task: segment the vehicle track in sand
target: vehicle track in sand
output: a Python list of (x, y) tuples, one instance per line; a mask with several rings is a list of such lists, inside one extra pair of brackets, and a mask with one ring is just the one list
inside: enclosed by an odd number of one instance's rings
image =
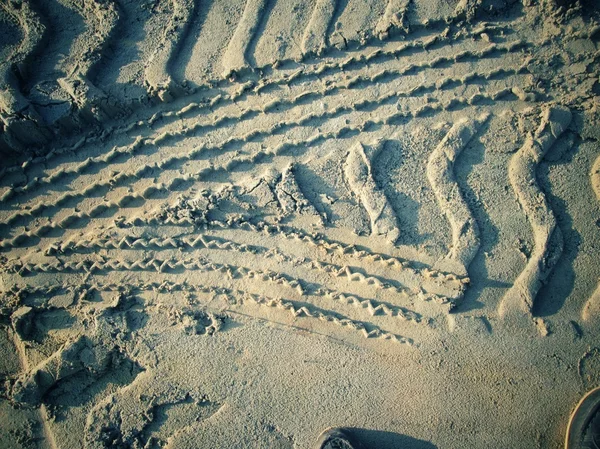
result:
[[(355, 1), (314, 0), (302, 12), (298, 3), (279, 0), (203, 1), (53, 0), (42, 7), (40, 1), (24, 0), (0, 5), (23, 38), (0, 68), (1, 151), (8, 159), (0, 168), (0, 273), (4, 287), (2, 307), (20, 352), (21, 371), (7, 393), (14, 401), (43, 406), (40, 418), (52, 447), (66, 447), (45, 408), (74, 376), (84, 376), (90, 389), (112, 375), (128, 378), (85, 410), (86, 445), (105, 448), (127, 439), (124, 433), (93, 435), (116, 425), (107, 412), (155, 366), (141, 339), (148, 319), (163, 319), (191, 334), (214, 335), (235, 314), (384, 353), (409, 349), (417, 353), (460, 329), (460, 314), (485, 297), (474, 317), (488, 326), (518, 316), (542, 332), (548, 328), (533, 310), (544, 310), (543, 286), (562, 273), (563, 242), (561, 224), (547, 198), (554, 193), (552, 182), (539, 182), (538, 165), (558, 160), (548, 158), (567, 134), (580, 135), (592, 108), (577, 103), (598, 64), (597, 30), (566, 36), (564, 47), (584, 41), (588, 52), (570, 61), (551, 52), (567, 52), (553, 38), (530, 36), (523, 13), (509, 7), (489, 12), (462, 1), (448, 14), (419, 9), (420, 2), (390, 0), (374, 2), (358, 20)], [(599, 288), (557, 314), (561, 322), (593, 322), (600, 310)], [(51, 332), (39, 331), (33, 318), (61, 312), (67, 325)], [(600, 199), (600, 158), (594, 157), (588, 184)], [(143, 427), (126, 443), (149, 444), (151, 432)], [(544, 70), (548, 59), (564, 78), (561, 87)], [(276, 17), (287, 14), (298, 28), (282, 31)], [(178, 406), (192, 399), (178, 395), (160, 403)], [(46, 50), (48, 54), (36, 71), (31, 64)], [(573, 75), (568, 72), (584, 60), (586, 69)], [(580, 232), (598, 232), (589, 222)], [(383, 171), (390, 185), (380, 185)], [(482, 327), (472, 323), (465, 332)]]

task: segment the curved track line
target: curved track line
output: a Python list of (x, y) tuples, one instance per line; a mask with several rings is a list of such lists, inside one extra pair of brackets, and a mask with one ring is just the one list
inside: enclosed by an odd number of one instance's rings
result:
[[(47, 301), (53, 297), (66, 293), (73, 294), (79, 294), (84, 291), (111, 292), (117, 292), (126, 290), (143, 292), (148, 291), (165, 294), (176, 292), (207, 293), (224, 293), (224, 288), (213, 285), (191, 284), (184, 282), (160, 281), (147, 282), (130, 280), (125, 287), (122, 283), (103, 283), (95, 282), (91, 284), (72, 283), (64, 282), (60, 284), (49, 284), (41, 286), (28, 285), (23, 287), (12, 286), (10, 290), (4, 293), (13, 297), (22, 299), (32, 296), (41, 296)], [(430, 326), (433, 320), (407, 308), (371, 299), (367, 299), (343, 292), (328, 288), (319, 287), (309, 294), (315, 297), (325, 297), (337, 302), (359, 309), (365, 309), (370, 316), (384, 315), (398, 318), (400, 320), (424, 326)]]
[(223, 57), (224, 76), (226, 77), (233, 73), (249, 66), (246, 54), (262, 19), (262, 15), (267, 5), (267, 2), (272, 0), (246, 0), (246, 4), (242, 16), (234, 34), (231, 39)]
[[(132, 192), (118, 201), (108, 201), (95, 206), (87, 212), (77, 211), (57, 222), (50, 222), (42, 225), (35, 229), (22, 232), (12, 238), (0, 240), (0, 248), (11, 248), (19, 245), (33, 237), (42, 237), (52, 230), (69, 228), (76, 220), (93, 218), (109, 209), (119, 208), (135, 199), (143, 201), (151, 198), (159, 192), (170, 191), (183, 182), (202, 181), (208, 175), (220, 172), (231, 172), (240, 165), (264, 163), (269, 159), (297, 147), (306, 148), (331, 138), (347, 139), (356, 132), (360, 132), (378, 124), (391, 124), (403, 119), (417, 117), (466, 105), (475, 105), (483, 101), (498, 100), (513, 93), (507, 87), (490, 94), (477, 93), (468, 98), (461, 97), (453, 99), (446, 103), (427, 104), (414, 111), (399, 111), (386, 116), (368, 120), (361, 124), (345, 126), (336, 131), (318, 133), (305, 140), (293, 140), (285, 141), (272, 148), (258, 151), (250, 155), (237, 158), (218, 166), (209, 166), (195, 173), (175, 176), (166, 184), (160, 183), (149, 186), (142, 193)], [(32, 220), (45, 209), (59, 206), (69, 200), (82, 198), (99, 188), (112, 188), (118, 185), (147, 176), (147, 172), (155, 168), (165, 168), (180, 164), (189, 157), (195, 157), (207, 148), (199, 147), (186, 156), (173, 156), (148, 166), (143, 166), (132, 172), (119, 173), (109, 179), (92, 184), (80, 191), (65, 193), (51, 203), (39, 203), (28, 211), (17, 212), (7, 219), (8, 224), (20, 219)], [(358, 110), (363, 105), (355, 105)], [(163, 140), (160, 136), (155, 140)], [(254, 135), (256, 130), (249, 134)]]
[[(120, 200), (101, 204), (102, 212), (107, 208), (121, 207), (134, 199), (144, 200), (161, 191), (171, 190), (183, 182), (201, 181), (211, 174), (222, 172), (230, 172), (238, 166), (249, 163), (263, 163), (294, 148), (307, 148), (332, 138), (351, 138), (353, 133), (358, 133), (377, 124), (389, 124), (401, 119), (417, 117), (466, 105), (474, 105), (491, 99), (496, 100), (513, 93), (507, 88), (491, 93), (477, 93), (468, 98), (462, 97), (453, 98), (447, 103), (426, 104), (415, 111), (400, 111), (384, 116), (369, 119), (361, 124), (344, 126), (335, 131), (327, 132), (319, 132), (304, 140), (287, 140), (272, 148), (257, 151), (252, 154), (233, 159), (221, 165), (211, 165), (197, 172), (180, 174), (169, 180), (168, 184), (161, 183), (145, 188), (143, 193), (133, 192)], [(111, 190), (115, 187), (126, 185), (149, 176), (154, 168), (173, 169), (211, 149), (225, 151), (224, 148), (234, 143), (244, 143), (262, 136), (269, 136), (288, 127), (302, 126), (316, 118), (329, 115), (334, 117), (340, 114), (362, 109), (369, 104), (378, 104), (385, 99), (397, 97), (397, 93), (383, 95), (380, 100), (364, 100), (331, 110), (308, 115), (288, 122), (280, 122), (267, 129), (256, 129), (241, 137), (233, 136), (221, 144), (200, 146), (186, 153), (174, 155), (154, 163), (140, 166), (136, 170), (119, 172), (111, 177), (89, 185), (84, 189), (76, 191), (68, 191), (51, 202), (43, 201), (39, 202), (28, 209), (15, 212), (5, 219), (4, 224), (13, 225), (19, 220), (30, 222), (45, 210), (53, 208), (64, 209), (65, 202), (77, 199), (78, 203), (93, 192), (103, 188)], [(134, 152), (146, 142), (141, 139), (126, 148), (126, 152)], [(153, 139), (149, 139), (154, 146), (169, 137), (166, 132)], [(68, 219), (87, 217), (86, 213), (81, 212)], [(120, 149), (113, 149), (111, 158), (116, 156)], [(0, 246), (5, 248), (7, 240), (2, 240)], [(190, 130), (181, 130), (185, 134)]]
[(508, 173), (511, 184), (533, 230), (535, 247), (526, 266), (502, 300), (498, 310), (500, 316), (504, 316), (510, 312), (520, 311), (530, 315), (538, 292), (551, 273), (563, 248), (562, 235), (552, 211), (548, 205), (545, 196), (536, 181), (536, 169), (549, 149), (560, 135), (564, 132), (571, 122), (571, 112), (562, 106), (545, 107), (541, 116), (541, 124), (534, 134), (529, 136), (523, 146), (511, 159)]
[[(415, 316), (407, 315), (404, 308), (396, 307), (392, 310), (377, 306), (372, 303), (367, 303), (353, 296), (349, 296), (335, 291), (318, 289), (311, 293), (301, 280), (285, 274), (268, 270), (255, 270), (240, 266), (214, 263), (193, 258), (182, 260), (152, 258), (145, 261), (136, 261), (130, 262), (116, 259), (101, 261), (59, 262), (36, 264), (13, 265), (11, 270), (21, 275), (38, 272), (47, 273), (73, 273), (82, 272), (91, 273), (107, 271), (155, 271), (161, 273), (166, 271), (179, 269), (196, 270), (204, 273), (217, 272), (227, 276), (231, 282), (236, 279), (256, 280), (286, 287), (295, 291), (304, 298), (308, 295), (317, 296), (328, 296), (335, 300), (345, 301), (351, 304), (357, 301), (361, 308), (370, 308), (374, 314), (386, 312), (385, 314), (399, 317), (405, 320), (415, 320)], [(324, 314), (334, 319), (324, 319), (339, 324), (335, 318), (339, 313), (322, 310), (310, 305), (309, 308), (317, 311), (315, 316), (304, 306), (290, 310), (297, 316), (317, 317), (321, 319)], [(372, 335), (364, 326), (360, 326), (356, 329), (365, 330), (365, 337), (380, 336), (379, 331)], [(295, 301), (289, 301), (281, 302), (281, 299), (274, 299), (277, 305), (288, 304), (295, 304)], [(377, 329), (377, 327), (369, 323), (369, 327)], [(342, 325), (351, 325), (349, 322)], [(286, 305), (285, 309), (290, 309)], [(261, 295), (252, 295), (258, 297)]]
[[(343, 265), (326, 262), (322, 260), (305, 257), (300, 258), (275, 250), (259, 246), (245, 244), (213, 236), (196, 235), (180, 238), (138, 238), (127, 236), (120, 238), (113, 238), (97, 237), (90, 233), (88, 238), (67, 241), (63, 244), (55, 244), (48, 247), (45, 251), (45, 255), (70, 254), (81, 254), (82, 250), (87, 252), (99, 249), (111, 250), (115, 249), (136, 250), (146, 250), (151, 249), (157, 251), (179, 249), (190, 251), (198, 249), (219, 250), (258, 255), (265, 259), (276, 257), (280, 262), (287, 263), (295, 267), (301, 267), (310, 271), (318, 271), (326, 274), (334, 280), (341, 278), (345, 279), (347, 283), (356, 282), (374, 286), (375, 289), (390, 290), (404, 296), (415, 294), (415, 289), (406, 286), (394, 279), (390, 279), (378, 274), (373, 274), (367, 269), (362, 267), (358, 269)], [(444, 297), (430, 293), (445, 303), (452, 302), (452, 298)], [(420, 291), (427, 292), (421, 286)]]
[[(0, 180), (5, 174), (14, 173), (25, 174), (30, 168), (48, 162), (57, 156), (74, 153), (85, 144), (93, 144), (102, 142), (108, 134), (121, 135), (144, 125), (152, 126), (158, 122), (169, 118), (178, 119), (192, 111), (199, 112), (207, 110), (215, 113), (215, 108), (226, 106), (234, 103), (252, 91), (255, 95), (268, 86), (285, 85), (295, 80), (303, 80), (336, 70), (344, 71), (346, 67), (368, 65), (380, 59), (386, 60), (393, 58), (397, 59), (404, 53), (408, 51), (426, 51), (433, 45), (451, 45), (465, 39), (467, 35), (450, 38), (444, 32), (423, 39), (419, 39), (403, 43), (397, 49), (387, 50), (377, 49), (367, 55), (361, 54), (351, 56), (341, 62), (327, 62), (314, 65), (267, 81), (262, 80), (258, 83), (251, 81), (239, 84), (239, 88), (230, 94), (218, 95), (210, 99), (199, 102), (191, 102), (179, 110), (175, 109), (157, 112), (148, 119), (135, 121), (95, 136), (88, 135), (83, 137), (71, 146), (54, 148), (44, 155), (30, 158), (21, 164), (0, 168)], [(494, 27), (486, 26), (477, 30), (471, 36), (476, 36), (487, 31), (492, 31)], [(198, 94), (203, 89), (199, 88), (195, 93)], [(223, 87), (227, 87), (231, 84), (227, 82)], [(527, 45), (521, 41), (522, 46)]]
[(337, 5), (337, 0), (317, 0), (312, 13), (311, 17), (304, 34), (301, 46), (303, 54), (310, 54), (321, 55), (327, 46), (327, 33)]
[[(324, 89), (312, 90), (307, 91), (290, 98), (274, 101), (254, 107), (250, 106), (240, 110), (237, 114), (216, 116), (206, 121), (199, 121), (176, 132), (166, 132), (162, 134), (166, 138), (182, 138), (197, 132), (211, 130), (223, 125), (227, 125), (249, 120), (259, 114), (269, 114), (280, 107), (291, 108), (302, 102), (312, 101), (347, 90), (359, 89), (364, 83), (387, 83), (417, 69), (412, 65), (399, 69), (385, 70), (373, 75), (357, 75), (348, 80), (332, 84)], [(152, 138), (145, 138), (140, 146), (140, 136), (132, 144), (122, 147), (118, 147), (102, 155), (89, 158), (77, 165), (68, 169), (60, 168), (53, 173), (47, 173), (43, 176), (36, 176), (23, 186), (14, 186), (6, 190), (0, 197), (0, 202), (5, 202), (20, 194), (25, 193), (41, 186), (52, 184), (65, 175), (79, 175), (99, 164), (108, 164), (113, 157), (132, 157), (134, 153), (131, 148), (138, 150), (152, 142)], [(387, 94), (365, 104), (365, 106), (378, 104), (393, 97), (400, 98), (408, 98), (432, 92), (442, 92), (458, 84), (466, 86), (481, 79), (488, 80), (500, 77), (517, 76), (522, 73), (527, 73), (526, 64), (515, 68), (500, 68), (485, 72), (472, 71), (460, 77), (446, 77), (429, 84), (421, 84), (405, 91), (399, 91), (391, 94)], [(315, 117), (330, 117), (334, 114), (342, 113), (349, 110), (345, 107), (326, 111)], [(435, 61), (430, 62), (422, 61), (419, 66), (433, 65)]]
[(488, 114), (484, 114), (476, 119), (462, 119), (453, 126), (429, 158), (427, 169), (427, 176), (442, 211), (450, 223), (452, 231), (452, 247), (442, 263), (448, 262), (452, 267), (451, 271), (467, 276), (467, 269), (479, 249), (480, 243), (478, 226), (467, 204), (462, 196), (454, 175), (454, 164), (457, 158), (488, 117)]
[(375, 33), (381, 39), (386, 39), (395, 30), (403, 30), (408, 32), (408, 24), (407, 17), (409, 5), (412, 0), (388, 0), (385, 12), (378, 22), (375, 28)]
[(145, 72), (146, 81), (150, 95), (156, 95), (163, 101), (169, 101), (176, 96), (184, 91), (176, 86), (169, 72), (169, 64), (178, 51), (190, 25), (195, 6), (193, 0), (172, 0), (173, 4), (173, 10), (171, 20), (165, 27), (162, 39), (160, 43), (154, 52), (150, 57)]
[(255, 294), (245, 293), (241, 300), (245, 301), (249, 301), (257, 305), (277, 308), (289, 311), (295, 318), (301, 317), (314, 318), (327, 322), (331, 322), (337, 325), (350, 328), (360, 332), (366, 338), (379, 338), (393, 341), (411, 346), (414, 346), (414, 341), (409, 338), (387, 332), (372, 324), (349, 319), (339, 313), (326, 311), (313, 306), (306, 306), (293, 301), (276, 298), (271, 298)]
[(43, 44), (43, 39), (46, 33), (46, 27), (42, 22), (39, 15), (31, 5), (30, 1), (26, 0), (18, 3), (18, 8), (16, 2), (0, 2), (0, 7), (17, 22), (23, 31), (23, 40), (7, 61), (0, 64), (0, 115), (4, 124), (4, 131), (2, 139), (9, 148), (24, 149), (29, 145), (37, 145), (45, 143), (50, 134), (41, 126), (42, 120), (35, 108), (23, 95), (18, 77), (26, 80), (29, 76), (29, 67), (32, 59)]
[(89, 78), (92, 73), (93, 68), (101, 59), (108, 42), (116, 27), (119, 19), (119, 15), (116, 5), (113, 1), (88, 0), (84, 1), (68, 0), (69, 7), (77, 12), (83, 17), (87, 28), (85, 32), (77, 37), (71, 48), (73, 49), (65, 61), (66, 77), (57, 80), (60, 86), (70, 95), (78, 109), (88, 120), (105, 120), (111, 117), (118, 109), (109, 105), (109, 101), (105, 93), (93, 84)]
[[(585, 321), (591, 321), (600, 317), (600, 283), (586, 303), (582, 311), (582, 319)], [(590, 176), (590, 182), (598, 200), (600, 200), (600, 156), (598, 156), (593, 164)]]
[[(469, 280), (458, 277), (454, 274), (449, 274), (434, 270), (429, 267), (416, 267), (412, 261), (395, 257), (385, 254), (358, 248), (354, 245), (334, 240), (320, 234), (311, 234), (297, 228), (286, 226), (269, 224), (264, 222), (253, 222), (241, 217), (234, 220), (223, 221), (195, 222), (193, 218), (189, 217), (174, 219), (169, 218), (165, 219), (158, 218), (158, 213), (151, 212), (140, 216), (132, 216), (129, 222), (122, 222), (119, 227), (140, 226), (151, 226), (156, 227), (164, 225), (173, 226), (202, 226), (206, 225), (209, 230), (236, 230), (250, 232), (254, 234), (264, 234), (268, 236), (279, 236), (288, 240), (296, 240), (323, 251), (328, 254), (334, 254), (338, 257), (351, 258), (355, 261), (380, 264), (384, 267), (388, 267), (398, 272), (404, 272), (420, 279), (420, 284), (425, 285), (430, 280), (446, 285), (451, 290), (459, 290), (457, 296), (461, 296), (462, 288)], [(365, 265), (360, 265), (361, 268), (366, 269)], [(158, 207), (161, 211), (165, 209)]]
[(350, 187), (354, 194), (359, 198), (360, 202), (366, 210), (370, 218), (371, 224), (371, 234), (381, 235), (385, 236), (393, 245), (400, 235), (400, 230), (397, 225), (397, 219), (391, 206), (384, 193), (378, 188), (373, 179), (371, 163), (365, 153), (363, 145), (358, 141), (351, 149), (345, 162), (344, 169), (344, 173)]

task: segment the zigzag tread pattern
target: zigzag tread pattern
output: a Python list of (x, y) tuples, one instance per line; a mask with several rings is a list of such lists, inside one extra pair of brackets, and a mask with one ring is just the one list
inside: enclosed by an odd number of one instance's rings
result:
[[(310, 318), (344, 327), (360, 333), (364, 338), (384, 339), (411, 346), (417, 346), (413, 339), (386, 331), (373, 324), (347, 318), (339, 313), (324, 311), (315, 306), (301, 305), (295, 301), (279, 298), (275, 298), (248, 292), (244, 290), (212, 286), (164, 281), (165, 282), (143, 282), (131, 284), (126, 288), (129, 293), (150, 291), (158, 293), (172, 294), (173, 292), (202, 293), (214, 295), (224, 295), (234, 302), (245, 302), (264, 307), (280, 309), (290, 313), (293, 318)], [(74, 294), (87, 295), (94, 291), (101, 292), (124, 292), (124, 286), (113, 283), (91, 283), (84, 285), (56, 285), (19, 288), (11, 289), (10, 294), (22, 299), (34, 295), (42, 295), (46, 297), (67, 292)], [(328, 292), (329, 296), (334, 296), (337, 301), (347, 301), (361, 308), (369, 308), (372, 315), (385, 311), (386, 314), (393, 314), (404, 320), (414, 321), (420, 323), (420, 318), (409, 311), (398, 308), (394, 311), (379, 304), (375, 309), (371, 302), (340, 293)]]
[[(392, 248), (402, 234), (389, 201), (375, 185), (368, 150), (355, 138), (363, 133), (385, 138), (389, 128), (441, 114), (450, 115), (462, 109), (477, 110), (503, 103), (536, 101), (536, 91), (523, 92), (518, 83), (530, 74), (530, 42), (502, 37), (502, 43), (492, 42), (486, 32), (495, 28), (486, 24), (480, 30), (453, 36), (449, 27), (440, 33), (412, 39), (407, 24), (408, 2), (389, 0), (376, 32), (383, 40), (404, 32), (406, 40), (395, 47), (391, 42), (347, 52), (346, 58), (326, 52), (328, 31), (338, 2), (317, 1), (311, 20), (304, 36), (320, 34), (317, 45), (304, 41), (306, 61), (300, 61), (297, 71), (268, 66), (254, 73), (249, 66), (248, 52), (270, 6), (266, 0), (247, 1), (223, 61), (229, 80), (222, 79), (211, 86), (213, 97), (182, 85), (177, 95), (204, 99), (175, 107), (161, 105), (145, 119), (116, 126), (96, 135), (1, 171), (10, 181), (0, 196), (3, 212), (1, 250), (22, 255), (12, 261), (7, 272), (24, 276), (43, 273), (95, 275), (104, 272), (142, 272), (168, 274), (190, 271), (228, 273), (228, 277), (261, 277), (270, 270), (252, 270), (202, 259), (171, 257), (173, 251), (190, 254), (214, 254), (221, 263), (230, 254), (274, 256), (285, 265), (331, 280), (336, 289), (312, 288), (321, 296), (375, 315), (394, 316), (421, 322), (407, 307), (415, 298), (443, 306), (438, 309), (448, 312), (461, 300), (469, 283), (467, 269), (479, 246), (478, 227), (453, 178), (453, 163), (486, 118), (457, 123), (430, 156), (427, 174), (436, 199), (452, 228), (452, 249), (446, 258), (458, 264), (437, 265), (418, 263), (336, 241), (299, 229), (249, 219), (238, 222), (195, 216), (179, 218), (147, 210), (158, 203), (161, 210), (177, 196), (191, 196), (198, 186), (232, 184), (239, 171), (254, 176), (258, 166), (277, 166), (280, 181), (272, 189), (283, 215), (275, 220), (294, 221), (303, 208), (318, 217), (315, 202), (306, 200), (294, 173), (305, 155), (317, 153), (330, 142), (349, 141), (351, 150), (345, 162), (345, 177), (370, 217), (372, 234), (385, 235)], [(176, 92), (167, 69), (191, 23), (195, 5), (189, 0), (172, 0), (172, 19), (145, 69), (147, 87), (163, 101)], [(192, 226), (192, 234), (166, 237), (133, 237), (104, 237), (97, 231), (113, 221), (120, 228), (129, 226), (167, 229), (174, 226)], [(113, 2), (94, 2), (79, 11), (93, 33), (95, 15), (113, 24), (96, 37), (97, 48), (103, 48), (120, 16)], [(298, 253), (306, 249), (270, 252), (246, 237), (258, 231), (325, 250), (325, 257)], [(215, 230), (238, 228), (245, 231), (243, 240), (215, 237)], [(100, 55), (99, 49), (89, 59), (73, 76), (85, 78)], [(453, 66), (452, 74), (427, 83), (417, 80), (430, 71), (440, 73)], [(306, 292), (308, 283), (295, 274), (291, 275), (277, 273)], [(27, 249), (38, 241), (46, 249), (45, 260)], [(137, 258), (122, 260), (112, 256), (122, 250)], [(487, 37), (476, 42), (467, 41), (478, 33)], [(211, 229), (211, 236), (196, 233), (201, 228)], [(372, 292), (375, 299), (362, 298), (363, 291)], [(396, 293), (402, 307), (389, 300)], [(104, 255), (98, 258), (85, 257), (95, 251)], [(76, 230), (86, 226), (93, 230), (86, 234)], [(326, 217), (312, 226), (327, 226)], [(128, 217), (110, 218), (126, 210)], [(348, 294), (340, 281), (348, 281)], [(494, 65), (496, 59), (510, 63)], [(320, 31), (310, 34), (313, 24)], [(372, 98), (362, 92), (376, 92)], [(376, 262), (372, 269), (364, 262)], [(452, 45), (457, 51), (445, 52)], [(397, 271), (399, 280), (389, 273)], [(90, 151), (98, 143), (99, 151)]]

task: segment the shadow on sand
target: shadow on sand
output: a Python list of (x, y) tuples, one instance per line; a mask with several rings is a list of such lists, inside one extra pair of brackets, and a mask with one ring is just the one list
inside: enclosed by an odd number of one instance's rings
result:
[(375, 448), (380, 449), (438, 449), (435, 445), (430, 442), (413, 438), (405, 435), (392, 432), (372, 430), (371, 429), (353, 428), (351, 430), (352, 434), (364, 447), (364, 449), (371, 449)]

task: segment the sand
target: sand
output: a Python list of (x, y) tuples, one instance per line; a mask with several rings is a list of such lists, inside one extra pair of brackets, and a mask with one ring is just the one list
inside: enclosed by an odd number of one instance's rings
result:
[(8, 0), (0, 3), (0, 369), (0, 448), (311, 448), (319, 433), (329, 426), (349, 426), (369, 448), (562, 448), (570, 413), (584, 393), (600, 385), (600, 112), (600, 11), (594, 1), (512, 0), (148, 0)]

